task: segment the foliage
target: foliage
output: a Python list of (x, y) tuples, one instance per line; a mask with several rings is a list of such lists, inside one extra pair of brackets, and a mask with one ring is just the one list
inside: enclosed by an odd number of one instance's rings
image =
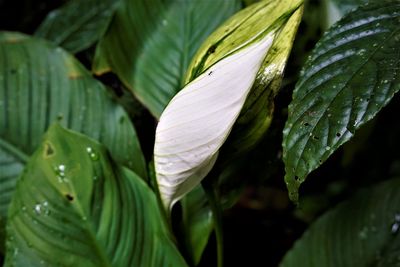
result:
[(399, 127), (390, 115), (399, 113), (400, 67), (400, 3), (396, 0), (373, 1), (355, 0), (100, 0), (38, 1), (37, 5), (25, 0), (24, 8), (14, 9), (21, 21), (11, 22), (9, 11), (12, 4), (0, 2), (0, 14), (7, 22), (0, 33), (0, 106), (3, 112), (0, 118), (0, 265), (10, 266), (230, 266), (235, 265), (306, 266), (397, 266), (400, 262), (400, 184)]

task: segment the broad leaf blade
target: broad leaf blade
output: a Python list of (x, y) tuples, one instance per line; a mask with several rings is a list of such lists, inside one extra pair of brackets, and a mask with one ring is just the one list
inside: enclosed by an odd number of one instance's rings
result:
[(282, 262), (280, 267), (296, 267), (300, 265), (310, 267), (333, 267), (337, 266), (346, 267), (364, 267), (375, 266), (386, 267), (397, 266), (400, 262), (399, 256), (400, 242), (400, 233), (399, 229), (400, 223), (400, 179), (393, 179), (368, 189), (364, 189), (351, 199), (343, 203), (317, 220), (287, 254)]
[(322, 38), (306, 64), (299, 81), (293, 94), (293, 100), (289, 107), (289, 117), (285, 127), (283, 145), (284, 150), (283, 155), (286, 167), (286, 182), (293, 200), (298, 199), (298, 188), (310, 172), (315, 169), (324, 161), (340, 146), (351, 138), (357, 129), (375, 116), (381, 108), (385, 106), (400, 88), (400, 76), (398, 71), (400, 62), (400, 30), (398, 23), (400, 16), (400, 3), (396, 1), (367, 5), (349, 14), (339, 22)]
[(155, 116), (159, 117), (164, 108), (174, 95), (182, 88), (184, 74), (194, 53), (207, 36), (222, 22), (240, 8), (240, 1), (236, 0), (227, 1), (223, 0), (181, 0), (165, 1), (161, 0), (143, 1), (135, 1), (123, 0), (109, 29), (98, 45), (94, 65), (94, 72), (99, 73), (111, 70), (131, 89), (136, 96)]
[(66, 127), (82, 132), (101, 142), (107, 146), (115, 160), (133, 170), (141, 176), (146, 178), (146, 168), (135, 130), (126, 112), (111, 99), (103, 85), (92, 78), (78, 61), (61, 49), (39, 39), (31, 38), (21, 34), (2, 32), (0, 36), (0, 102), (3, 112), (0, 118), (0, 225), (6, 221), (7, 207), (12, 195), (16, 180), (27, 160), (39, 144), (43, 135), (50, 123), (57, 120)]
[(150, 266), (187, 266), (171, 240), (155, 196), (139, 176), (128, 169), (114, 163), (103, 146), (85, 136), (64, 129), (56, 124), (49, 129), (42, 144), (29, 161), (16, 189), (9, 211), (7, 253), (6, 266)]
[(50, 40), (56, 44), (63, 47), (73, 53), (81, 51), (88, 48), (101, 38), (110, 22), (111, 18), (114, 13), (116, 5), (120, 0), (103, 0), (99, 1), (93, 0), (71, 0), (60, 8), (49, 13), (45, 19), (36, 31), (34, 35)]

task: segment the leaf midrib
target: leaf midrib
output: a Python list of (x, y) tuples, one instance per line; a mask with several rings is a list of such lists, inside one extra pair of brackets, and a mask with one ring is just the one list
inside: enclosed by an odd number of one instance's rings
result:
[(30, 156), (23, 151), (18, 148), (13, 144), (2, 138), (4, 137), (0, 137), (0, 149), (3, 150), (7, 151), (8, 153), (12, 155), (18, 160), (22, 163), (25, 164), (28, 162)]

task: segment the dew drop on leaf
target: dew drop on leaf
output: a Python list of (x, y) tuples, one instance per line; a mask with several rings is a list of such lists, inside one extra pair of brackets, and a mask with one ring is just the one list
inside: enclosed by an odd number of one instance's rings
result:
[(41, 204), (36, 204), (33, 209), (36, 215), (41, 215), (42, 211), (42, 207)]
[(88, 154), (91, 159), (91, 160), (96, 161), (100, 158), (99, 157), (98, 153), (94, 151), (91, 147), (87, 147), (86, 150)]

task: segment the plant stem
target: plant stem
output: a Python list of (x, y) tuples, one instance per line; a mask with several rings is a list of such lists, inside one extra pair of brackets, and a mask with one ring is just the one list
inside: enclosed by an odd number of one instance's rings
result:
[(223, 238), (222, 215), (222, 210), (218, 200), (218, 195), (215, 184), (213, 183), (217, 180), (211, 178), (216, 178), (214, 177), (206, 177), (211, 179), (204, 179), (203, 186), (207, 195), (211, 208), (213, 215), (217, 247), (217, 267), (223, 267), (224, 263), (224, 245)]

